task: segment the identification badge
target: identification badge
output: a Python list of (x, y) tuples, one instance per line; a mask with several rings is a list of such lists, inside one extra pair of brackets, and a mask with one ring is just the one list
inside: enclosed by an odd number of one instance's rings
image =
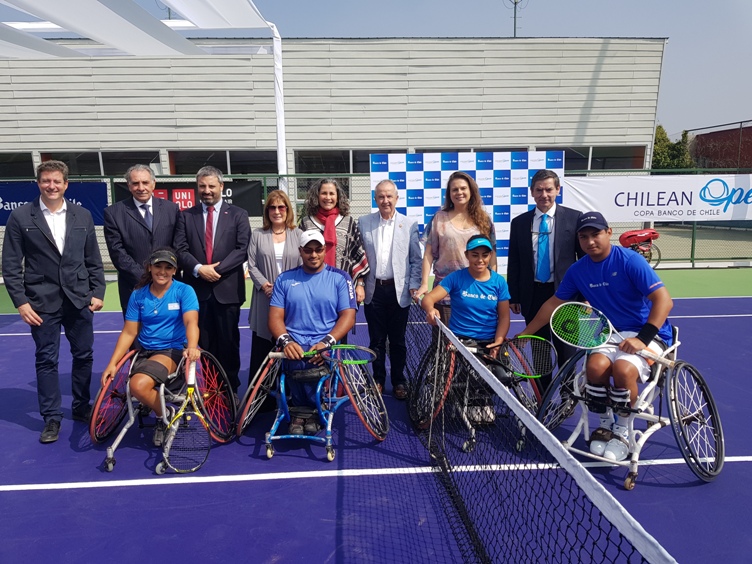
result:
[(180, 308), (180, 304), (178, 303), (169, 303), (168, 306), (168, 310), (179, 310)]

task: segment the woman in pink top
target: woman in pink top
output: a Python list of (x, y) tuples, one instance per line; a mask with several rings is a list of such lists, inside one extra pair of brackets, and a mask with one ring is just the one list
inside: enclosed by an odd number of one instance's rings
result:
[[(495, 245), (495, 229), (490, 217), (483, 208), (483, 204), (477, 184), (471, 176), (464, 172), (455, 172), (448, 179), (445, 203), (442, 209), (436, 213), (427, 227), (424, 236), (425, 250), (423, 260), (421, 285), (413, 297), (420, 297), (428, 291), (428, 281), (432, 268), (435, 276), (434, 286), (450, 273), (469, 266), (464, 252), (468, 240), (475, 235), (484, 235)], [(448, 298), (438, 308), (443, 323), (448, 323), (449, 303)], [(491, 268), (496, 271), (496, 254), (494, 249), (490, 262)]]

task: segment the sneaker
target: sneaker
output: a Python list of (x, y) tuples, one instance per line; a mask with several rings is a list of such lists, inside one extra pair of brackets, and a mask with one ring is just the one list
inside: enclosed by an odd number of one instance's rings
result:
[(288, 427), (288, 435), (304, 435), (304, 426), (305, 420), (300, 417), (293, 417)]
[(471, 424), (480, 425), (486, 425), (495, 423), (496, 415), (493, 406), (469, 406), (467, 409), (467, 418)]
[[(164, 422), (162, 417), (157, 417), (154, 429), (153, 442), (154, 446), (161, 447), (163, 444), (166, 432), (166, 426)], [(169, 422), (173, 419), (175, 412), (174, 408), (171, 405), (166, 407), (167, 412), (166, 417)]]
[(92, 409), (91, 405), (86, 404), (83, 408), (72, 410), (72, 419), (81, 422), (88, 423), (91, 417)]
[(626, 427), (614, 424), (611, 440), (607, 444), (603, 456), (605, 458), (617, 462), (624, 461), (629, 453), (628, 431)]
[(612, 438), (612, 432), (610, 428), (598, 427), (593, 432), (590, 437), (590, 452), (598, 456), (603, 456), (605, 450), (608, 443)]
[(46, 420), (44, 428), (40, 436), (39, 441), (44, 444), (54, 442), (58, 440), (60, 426), (60, 422), (56, 420), (51, 419), (47, 421)]
[(318, 414), (314, 414), (306, 419), (304, 425), (304, 431), (306, 435), (316, 435), (321, 428), (320, 422)]

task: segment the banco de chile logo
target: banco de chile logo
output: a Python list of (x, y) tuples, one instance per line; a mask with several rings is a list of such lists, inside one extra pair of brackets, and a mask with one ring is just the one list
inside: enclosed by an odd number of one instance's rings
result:
[(708, 203), (712, 206), (718, 207), (722, 206), (725, 213), (731, 205), (744, 204), (752, 204), (752, 188), (746, 191), (742, 188), (730, 188), (724, 179), (716, 178), (709, 181), (699, 192), (700, 199)]

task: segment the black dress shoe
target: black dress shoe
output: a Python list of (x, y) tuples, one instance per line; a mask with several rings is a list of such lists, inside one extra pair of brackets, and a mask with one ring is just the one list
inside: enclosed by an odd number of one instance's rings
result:
[(405, 400), (407, 396), (407, 387), (403, 384), (399, 384), (394, 387), (393, 396), (398, 400)]
[(72, 420), (88, 423), (90, 419), (92, 411), (92, 407), (90, 405), (86, 405), (85, 407), (72, 411)]
[(45, 426), (41, 434), (39, 439), (40, 443), (50, 443), (54, 442), (58, 440), (59, 431), (60, 427), (60, 422), (52, 419), (45, 422)]

